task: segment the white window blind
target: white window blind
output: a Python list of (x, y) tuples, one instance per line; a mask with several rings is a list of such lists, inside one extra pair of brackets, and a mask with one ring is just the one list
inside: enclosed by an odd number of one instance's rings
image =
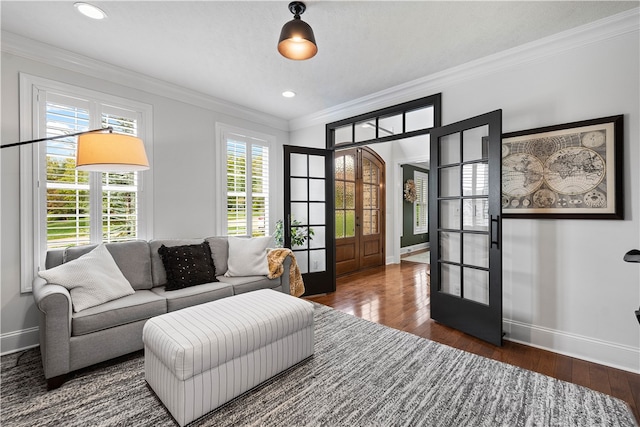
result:
[(227, 210), (226, 214), (228, 235), (241, 235), (264, 236), (269, 234), (269, 147), (266, 141), (240, 135), (228, 134), (226, 138), (227, 202)]
[[(71, 137), (46, 142), (46, 225), (46, 249), (90, 243), (90, 193), (89, 173), (75, 170), (76, 137)], [(45, 133), (47, 137), (57, 136), (89, 130), (89, 104), (85, 101), (69, 97), (56, 96), (51, 94), (45, 105), (46, 113)]]
[[(139, 206), (138, 195), (139, 185), (138, 172), (131, 172), (127, 173), (102, 173), (102, 240), (109, 242), (137, 239), (139, 235), (138, 219), (139, 213), (138, 204)], [(101, 120), (102, 127), (112, 126), (114, 133), (128, 134), (138, 136), (137, 120), (121, 115), (116, 110), (111, 113), (103, 112)]]
[[(93, 173), (77, 171), (75, 167), (75, 156), (77, 136), (46, 142), (46, 199), (45, 203), (46, 227), (46, 249), (92, 243), (130, 240), (139, 238), (138, 172), (122, 173)], [(138, 123), (136, 112), (121, 108), (106, 105), (94, 100), (84, 99), (46, 91), (39, 94), (42, 99), (46, 117), (44, 133), (49, 137), (74, 133), (103, 127), (112, 126), (115, 133), (125, 133), (137, 136)]]
[(414, 234), (428, 233), (428, 174), (414, 170), (414, 181), (416, 188), (416, 192), (417, 198), (414, 204)]

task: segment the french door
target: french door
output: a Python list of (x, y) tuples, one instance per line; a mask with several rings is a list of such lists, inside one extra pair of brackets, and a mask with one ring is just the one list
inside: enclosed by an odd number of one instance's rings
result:
[(385, 162), (375, 151), (367, 147), (360, 147), (336, 151), (334, 163), (335, 201), (335, 223), (336, 275), (346, 274), (364, 268), (385, 265), (385, 228), (386, 222), (384, 209), (385, 205)]
[(431, 316), (434, 320), (497, 345), (502, 345), (502, 275), (501, 230), (501, 130), (502, 110), (496, 111), (450, 125), (434, 128), (431, 132), (431, 171), (429, 204), (431, 248)]
[(335, 291), (335, 265), (333, 232), (334, 228), (333, 205), (332, 201), (334, 196), (332, 183), (333, 163), (333, 151), (329, 150), (284, 145), (284, 246), (292, 249), (302, 274), (305, 287), (305, 296)]

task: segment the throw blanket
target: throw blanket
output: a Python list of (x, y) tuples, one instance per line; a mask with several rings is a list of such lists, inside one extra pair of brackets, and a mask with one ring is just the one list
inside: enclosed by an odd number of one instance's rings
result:
[(305, 289), (301, 273), (297, 263), (296, 259), (292, 250), (287, 248), (277, 248), (269, 251), (267, 255), (269, 270), (268, 278), (273, 279), (281, 276), (284, 272), (283, 262), (287, 256), (291, 257), (291, 263), (289, 280), (290, 282), (290, 293), (297, 297), (301, 296), (305, 291)]

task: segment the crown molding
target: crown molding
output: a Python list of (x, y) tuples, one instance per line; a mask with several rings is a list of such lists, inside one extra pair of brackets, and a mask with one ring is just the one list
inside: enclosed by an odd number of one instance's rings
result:
[(612, 16), (488, 56), (421, 78), (374, 93), (315, 113), (290, 120), (289, 127), (291, 131), (328, 123), (379, 109), (442, 91), (443, 87), (449, 86), (462, 81), (475, 78), (524, 63), (555, 55), (570, 50), (630, 33), (640, 31), (640, 8), (635, 8)]
[(287, 120), (210, 96), (139, 73), (81, 55), (50, 45), (20, 36), (6, 31), (1, 31), (1, 51), (35, 61), (98, 78), (107, 81), (132, 88), (218, 112), (284, 131), (289, 131), (289, 125)]
[(424, 95), (441, 91), (443, 87), (535, 60), (640, 30), (640, 7), (513, 48), (399, 85), (305, 116), (288, 121), (262, 112), (238, 105), (157, 79), (49, 45), (22, 37), (2, 30), (1, 50), (11, 54), (130, 87), (243, 119), (284, 131), (296, 130), (327, 123), (411, 100)]

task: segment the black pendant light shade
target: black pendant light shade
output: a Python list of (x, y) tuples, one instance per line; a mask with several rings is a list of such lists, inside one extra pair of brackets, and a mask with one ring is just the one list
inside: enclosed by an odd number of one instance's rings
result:
[(305, 60), (313, 57), (318, 51), (312, 28), (306, 23), (300, 19), (300, 15), (306, 10), (305, 4), (298, 1), (294, 1), (289, 4), (289, 9), (294, 15), (294, 19), (286, 23), (282, 28), (278, 45), (278, 50), (284, 57), (295, 60)]

